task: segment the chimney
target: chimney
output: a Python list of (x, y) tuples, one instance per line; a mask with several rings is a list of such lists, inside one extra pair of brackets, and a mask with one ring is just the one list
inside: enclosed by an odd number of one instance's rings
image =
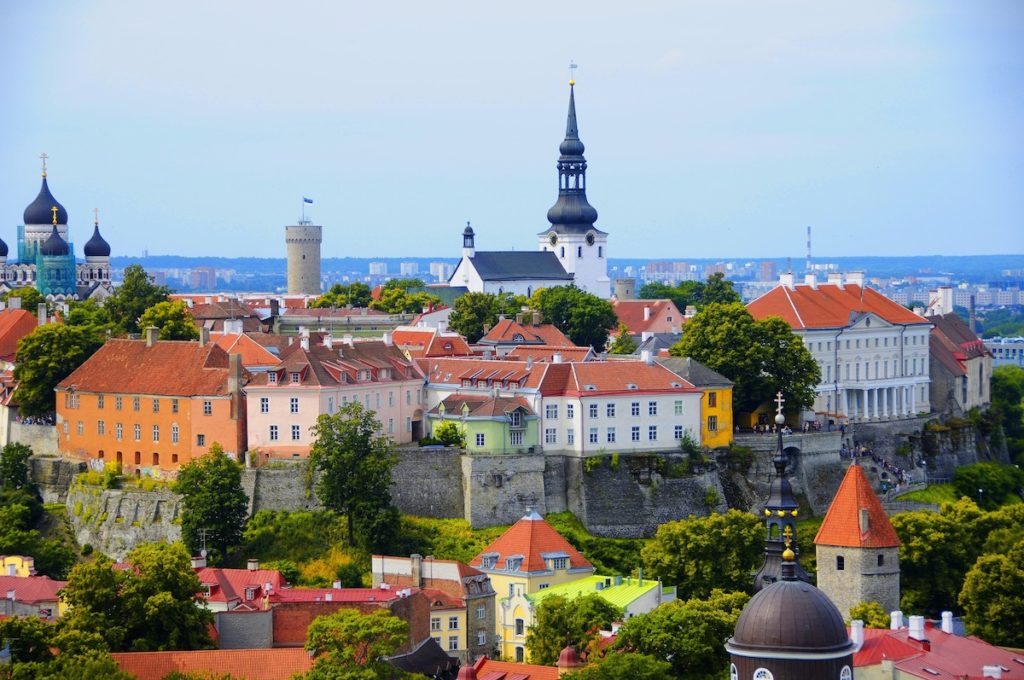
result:
[(241, 393), (242, 379), (242, 364), (240, 354), (229, 354), (228, 376), (227, 385), (228, 393), (233, 395)]
[(205, 568), (207, 565), (206, 557), (201, 555), (197, 556), (193, 556), (191, 559), (191, 565), (193, 569), (198, 569)]
[(335, 590), (341, 589), (342, 585), (340, 580), (334, 580), (332, 584), (333, 589), (337, 589)]
[(145, 330), (145, 335), (146, 347), (151, 348), (156, 344), (158, 336), (159, 329), (154, 326), (148, 326)]
[(490, 331), (492, 326), (488, 323), (484, 323), (483, 326), (483, 331), (484, 335), (487, 335)]
[(899, 610), (891, 611), (890, 618), (891, 616), (890, 627), (891, 630), (899, 630), (903, 625), (903, 616), (902, 611)]
[(541, 313), (538, 311), (534, 311), (532, 314), (532, 325), (537, 326), (541, 324)]
[(328, 349), (333, 349), (333, 339), (332, 334), (328, 333), (323, 336), (323, 346)]
[(485, 348), (483, 354), (483, 359), (486, 360), (491, 360), (492, 358), (492, 350), (489, 348)]
[(391, 331), (385, 331), (383, 334), (383, 339), (384, 345), (389, 347), (393, 346), (393, 337)]
[(303, 350), (309, 350), (309, 336), (305, 335), (300, 337), (300, 345)]
[(842, 289), (843, 285), (842, 277), (842, 273), (834, 272), (836, 273), (828, 273), (827, 277), (829, 285), (834, 285), (841, 289)]
[(649, 350), (642, 350), (641, 357), (642, 361), (648, 365), (653, 365), (654, 362), (652, 352)]
[(804, 284), (815, 290), (817, 289), (817, 280), (815, 274), (805, 274)]
[(943, 632), (951, 635), (954, 634), (953, 627), (953, 615), (951, 611), (943, 611), (941, 614), (941, 629)]
[(865, 278), (863, 272), (849, 272), (846, 277), (847, 282), (854, 285), (863, 286)]
[(422, 563), (423, 559), (420, 554), (413, 554), (410, 556), (411, 580), (411, 586), (417, 588), (421, 587), (422, 579)]
[(251, 558), (247, 560), (247, 569), (250, 571), (259, 571), (259, 560), (255, 558)]
[(46, 303), (39, 303), (37, 306), (37, 322), (39, 326), (47, 325), (48, 318), (47, 307)]
[(1002, 677), (1002, 667), (994, 665), (987, 665), (982, 667), (982, 678), (994, 678), (998, 679)]
[(275, 298), (269, 301), (269, 305), (270, 315), (275, 317), (280, 314), (280, 301)]
[(14, 297), (9, 297), (8, 302), (10, 309), (21, 309), (21, 298), (16, 296)]
[(862, 620), (856, 619), (850, 622), (850, 639), (854, 644), (858, 648), (862, 646), (864, 642), (864, 623)]
[(654, 333), (650, 331), (643, 331), (641, 334), (641, 342), (646, 343), (654, 337)]
[(243, 331), (243, 321), (240, 319), (224, 319), (224, 330), (225, 334), (241, 335)]
[(205, 304), (211, 304), (212, 302), (212, 297), (210, 296), (205, 296), (204, 300)]
[(925, 640), (924, 625), (924, 617), (919, 615), (913, 615), (909, 617), (909, 625), (908, 636), (913, 639), (920, 641)]
[(210, 330), (205, 325), (199, 328), (199, 336), (198, 341), (200, 346), (204, 346), (210, 342)]
[(563, 363), (563, 355), (559, 352), (555, 352), (552, 356), (552, 363), (559, 364)]
[(869, 521), (869, 512), (867, 508), (861, 508), (859, 511), (859, 526), (861, 534), (866, 534), (870, 528)]
[(784, 286), (792, 290), (795, 288), (794, 275), (790, 272), (780, 274), (780, 279), (779, 281), (780, 285)]
[(526, 361), (527, 365), (527, 367), (526, 365), (527, 370), (532, 370), (533, 366), (533, 358), (532, 356), (528, 356)]
[(697, 311), (695, 305), (687, 305), (684, 311), (684, 317), (688, 319), (696, 315)]
[(649, 321), (651, 316), (651, 310), (650, 306), (644, 306), (643, 311), (643, 315), (644, 321)]
[(520, 312), (515, 315), (515, 319), (516, 323), (522, 325), (524, 317), (523, 313)]
[(353, 336), (350, 334), (345, 334), (342, 338), (342, 342), (350, 347), (353, 347)]

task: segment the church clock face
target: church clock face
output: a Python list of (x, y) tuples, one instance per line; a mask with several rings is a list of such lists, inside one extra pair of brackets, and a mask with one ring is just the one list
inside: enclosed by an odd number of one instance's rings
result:
[(586, 236), (586, 242), (588, 246), (593, 246), (595, 242), (595, 235), (592, 233), (588, 233)]
[(552, 246), (553, 246), (557, 245), (558, 239), (557, 235), (555, 233), (551, 233), (549, 237), (549, 241)]

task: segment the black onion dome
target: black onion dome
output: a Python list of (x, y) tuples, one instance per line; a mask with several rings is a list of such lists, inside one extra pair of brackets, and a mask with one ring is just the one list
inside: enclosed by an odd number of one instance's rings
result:
[(110, 245), (104, 240), (100, 234), (98, 224), (94, 226), (94, 233), (84, 247), (84, 255), (87, 257), (109, 257), (111, 252)]
[(9, 250), (8, 245), (0, 238), (0, 257), (7, 257)]
[(547, 218), (552, 225), (566, 231), (578, 231), (582, 232), (592, 229), (598, 217), (597, 210), (587, 201), (586, 194), (562, 192), (556, 202), (548, 211)]
[(475, 235), (474, 231), (468, 222), (467, 225), (464, 230), (463, 233), (464, 236), (473, 236)]
[(69, 245), (59, 234), (55, 225), (50, 235), (44, 243), (40, 246), (40, 251), (43, 256), (67, 256), (69, 253)]
[(52, 207), (57, 206), (57, 224), (67, 224), (68, 216), (65, 209), (52, 195), (48, 187), (47, 180), (44, 176), (40, 192), (33, 202), (26, 208), (23, 214), (24, 225), (51, 224), (53, 221)]
[(811, 585), (800, 581), (786, 579), (774, 583), (758, 592), (748, 603), (738, 619), (733, 637), (729, 642), (730, 648), (751, 652), (835, 653), (853, 650), (843, 618), (837, 608), (822, 591)]
[[(597, 210), (588, 202), (585, 191), (586, 160), (583, 155), (585, 148), (579, 137), (574, 95), (574, 90), (571, 86), (565, 138), (559, 147), (560, 155), (557, 165), (559, 176), (559, 191), (556, 203), (547, 211), (547, 218), (555, 232), (582, 234), (592, 231), (602, 233), (593, 226), (599, 216)], [(540, 234), (547, 234), (547, 229)]]

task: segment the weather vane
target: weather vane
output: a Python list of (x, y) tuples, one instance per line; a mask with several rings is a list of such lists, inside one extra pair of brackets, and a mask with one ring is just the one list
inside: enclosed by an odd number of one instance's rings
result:
[(93, 209), (94, 215), (94, 224), (98, 226), (98, 217), (99, 211), (98, 207)]
[(576, 63), (571, 60), (569, 65), (570, 75), (569, 85), (573, 86), (575, 82), (574, 73), (578, 67)]

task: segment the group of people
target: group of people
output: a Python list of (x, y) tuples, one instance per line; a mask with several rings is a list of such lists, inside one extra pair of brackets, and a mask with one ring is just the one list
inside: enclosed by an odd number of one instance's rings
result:
[(843, 441), (840, 450), (841, 458), (853, 458), (868, 457), (885, 472), (880, 476), (883, 478), (882, 487), (883, 492), (900, 489), (910, 484), (910, 476), (905, 469), (883, 458), (877, 454), (868, 446), (855, 442), (851, 448)]
[(52, 426), (56, 424), (56, 417), (54, 413), (50, 413), (40, 416), (35, 416), (17, 417), (16, 422), (29, 425), (43, 425)]
[[(752, 429), (755, 434), (776, 434), (778, 430), (776, 424), (755, 424)], [(787, 435), (792, 434), (793, 430), (787, 425), (782, 426), (782, 434)], [(738, 425), (737, 427), (737, 433), (738, 431)]]

